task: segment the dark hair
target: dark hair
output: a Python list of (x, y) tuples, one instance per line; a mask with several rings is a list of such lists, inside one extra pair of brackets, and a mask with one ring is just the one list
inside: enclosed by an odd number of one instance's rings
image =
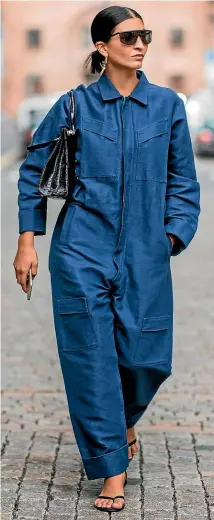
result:
[[(128, 18), (132, 18), (136, 17), (141, 19), (143, 21), (141, 15), (133, 9), (128, 7), (116, 6), (110, 6), (97, 13), (91, 25), (91, 34), (92, 40), (94, 44), (99, 41), (107, 42), (109, 39), (115, 26)], [(91, 60), (90, 73), (94, 74), (103, 72), (102, 71), (105, 60), (105, 58), (97, 49), (88, 55), (84, 63), (85, 70)]]

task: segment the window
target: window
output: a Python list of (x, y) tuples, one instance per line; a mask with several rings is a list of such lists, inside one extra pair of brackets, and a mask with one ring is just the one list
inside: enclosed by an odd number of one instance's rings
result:
[(36, 94), (42, 93), (43, 91), (43, 87), (42, 80), (41, 76), (37, 75), (33, 76), (27, 76), (26, 79), (26, 87), (25, 92), (26, 90), (26, 96), (30, 96)]
[(210, 23), (214, 23), (214, 13), (210, 13), (208, 16), (209, 21)]
[(91, 44), (92, 43), (90, 30), (89, 26), (83, 26), (81, 29), (81, 35), (82, 43), (83, 47), (89, 47)]
[(35, 29), (33, 31), (32, 29), (27, 31), (27, 43), (28, 47), (32, 48), (36, 48), (40, 46), (40, 38), (41, 34), (39, 30)]
[(181, 29), (172, 29), (171, 34), (171, 38), (170, 43), (174, 46), (182, 46), (183, 44), (183, 30)]
[(174, 75), (169, 78), (169, 86), (174, 90), (177, 92), (183, 92), (184, 94), (184, 77), (181, 75)]

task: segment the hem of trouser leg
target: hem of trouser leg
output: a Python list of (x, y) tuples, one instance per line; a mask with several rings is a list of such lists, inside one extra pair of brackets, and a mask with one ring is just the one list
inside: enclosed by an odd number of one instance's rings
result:
[(129, 429), (135, 426), (138, 421), (138, 419), (133, 422), (126, 423), (127, 430), (128, 429)]
[(93, 479), (104, 478), (116, 475), (121, 473), (125, 471), (129, 464), (128, 453), (128, 442), (125, 445), (118, 449), (100, 456), (87, 458), (82, 458), (87, 477), (89, 480)]
[(142, 416), (138, 417), (134, 419), (131, 421), (127, 422), (127, 419), (126, 422), (126, 428), (129, 429), (134, 427), (137, 423), (141, 417)]

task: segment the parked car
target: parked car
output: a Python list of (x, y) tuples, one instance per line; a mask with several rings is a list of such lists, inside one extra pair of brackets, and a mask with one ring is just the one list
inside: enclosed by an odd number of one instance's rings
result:
[(43, 109), (39, 110), (33, 110), (29, 111), (29, 118), (30, 116), (29, 122), (29, 126), (23, 131), (22, 138), (22, 147), (24, 153), (26, 149), (26, 148), (31, 141), (33, 136), (33, 134), (40, 123), (44, 118), (48, 111), (48, 110)]
[(210, 119), (212, 120), (206, 120), (199, 130), (196, 133), (194, 139), (193, 145), (195, 154), (199, 156), (200, 155), (209, 155), (214, 156), (214, 119)]
[(17, 115), (17, 125), (20, 136), (21, 143), (20, 146), (20, 153), (21, 157), (26, 156), (26, 148), (31, 141), (33, 136), (33, 134), (50, 109), (64, 91), (60, 91), (44, 95), (42, 94), (24, 99), (21, 103), (18, 108)]
[(214, 89), (210, 88), (203, 88), (205, 89), (200, 89), (188, 97), (186, 104), (186, 109), (188, 120), (189, 126), (192, 132), (198, 132), (204, 124), (206, 120), (214, 120)]

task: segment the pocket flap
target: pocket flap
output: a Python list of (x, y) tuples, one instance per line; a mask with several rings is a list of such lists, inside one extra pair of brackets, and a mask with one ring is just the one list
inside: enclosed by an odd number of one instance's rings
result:
[(147, 140), (151, 138), (168, 132), (168, 118), (165, 118), (158, 121), (153, 122), (153, 123), (146, 127), (140, 130), (138, 130), (138, 135), (139, 143)]
[(73, 297), (71, 298), (66, 298), (58, 299), (57, 301), (58, 309), (58, 313), (61, 314), (83, 313), (88, 313), (87, 303), (85, 297)]
[(165, 315), (167, 316), (151, 317), (145, 317), (143, 320), (143, 324), (142, 331), (155, 331), (167, 329), (169, 328), (170, 321), (171, 317), (170, 315)]
[(85, 116), (84, 115), (83, 122), (83, 126), (84, 130), (85, 130), (95, 133), (99, 135), (102, 135), (107, 138), (113, 141), (117, 142), (117, 130), (112, 128), (112, 127), (103, 121), (99, 120), (92, 119)]

